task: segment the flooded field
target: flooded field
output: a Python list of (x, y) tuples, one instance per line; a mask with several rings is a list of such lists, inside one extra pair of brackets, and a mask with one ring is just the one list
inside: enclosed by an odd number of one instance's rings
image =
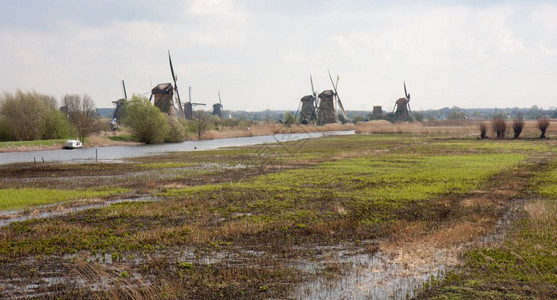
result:
[[(211, 299), (223, 298), (292, 299), (392, 299), (427, 298), (455, 292), (469, 280), (456, 281), (476, 252), (499, 247), (515, 247), (518, 225), (534, 219), (537, 228), (555, 219), (551, 209), (538, 207), (553, 199), (557, 178), (554, 141), (483, 141), (435, 136), (385, 135), (348, 135), (203, 151), (181, 151), (145, 157), (131, 157), (115, 162), (5, 164), (0, 167), (0, 203), (4, 209), (0, 213), (0, 298), (156, 298)], [(545, 280), (536, 277), (535, 282), (546, 295), (553, 295)], [(539, 246), (543, 254), (555, 251)], [(509, 282), (509, 291), (522, 295), (511, 289), (517, 282)], [(545, 237), (552, 232), (544, 229), (539, 235)], [(461, 290), (469, 294), (473, 288), (466, 286)], [(527, 282), (517, 286), (534, 285)]]

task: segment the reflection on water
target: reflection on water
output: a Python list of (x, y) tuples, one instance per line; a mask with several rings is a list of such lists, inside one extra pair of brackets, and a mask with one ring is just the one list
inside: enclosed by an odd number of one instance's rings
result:
[(51, 162), (55, 161), (64, 162), (83, 162), (99, 160), (102, 161), (118, 161), (124, 158), (129, 158), (156, 155), (160, 155), (168, 152), (189, 151), (210, 150), (224, 147), (245, 146), (261, 144), (268, 144), (292, 141), (309, 138), (317, 138), (332, 135), (351, 135), (356, 133), (353, 131), (314, 132), (309, 133), (287, 134), (278, 134), (266, 136), (262, 136), (235, 138), (195, 141), (186, 141), (181, 143), (148, 145), (122, 146), (114, 146), (94, 148), (88, 148), (69, 150), (51, 150), (22, 152), (0, 153), (0, 164), (20, 163), (37, 161), (38, 162)]

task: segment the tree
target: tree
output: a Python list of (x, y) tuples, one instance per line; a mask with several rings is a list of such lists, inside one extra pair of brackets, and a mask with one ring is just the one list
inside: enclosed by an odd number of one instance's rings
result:
[(95, 105), (91, 98), (86, 94), (82, 96), (75, 94), (71, 95), (65, 95), (62, 101), (63, 107), (67, 114), (68, 120), (70, 124), (74, 129), (78, 137), (83, 142), (87, 136), (100, 130), (99, 118), (97, 114)]
[(547, 118), (541, 117), (537, 119), (537, 126), (538, 128), (541, 132), (540, 139), (545, 139), (546, 137), (545, 135), (546, 131), (550, 124), (550, 120)]
[(524, 126), (524, 122), (523, 118), (519, 117), (521, 118), (515, 118), (512, 125), (514, 133), (514, 137), (512, 138), (516, 139), (519, 138), (520, 135)]
[(198, 139), (201, 140), (201, 138), (202, 134), (210, 128), (211, 122), (212, 119), (210, 114), (208, 112), (200, 110), (197, 110), (193, 112), (193, 121), (192, 119), (194, 129), (197, 134)]
[(67, 122), (57, 108), (57, 103), (54, 97), (34, 92), (24, 92), (17, 90), (15, 94), (5, 92), (0, 99), (0, 112), (2, 118), (4, 137), (9, 137), (18, 140), (35, 140), (47, 138), (61, 138), (67, 136), (68, 132), (68, 127)]
[(151, 144), (160, 143), (164, 142), (170, 129), (166, 117), (158, 108), (151, 104), (146, 97), (135, 94), (125, 107), (126, 115), (124, 123), (130, 127), (137, 140), (144, 143)]

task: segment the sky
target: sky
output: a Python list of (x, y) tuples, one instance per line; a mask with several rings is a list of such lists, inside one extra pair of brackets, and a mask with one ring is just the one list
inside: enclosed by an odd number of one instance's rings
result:
[(459, 1), (423, 0), (408, 1), (306, 0), (161, 0), (157, 1), (135, 0), (3, 0), (0, 16), (0, 92), (35, 91), (54, 96), (60, 101), (65, 94), (89, 94), (99, 108), (113, 107), (112, 101), (123, 97), (121, 81), (125, 80), (128, 95), (139, 94), (149, 97), (151, 88), (158, 84), (172, 81), (168, 59), (170, 51), (178, 80), (177, 84), (183, 102), (187, 101), (190, 85), (194, 102), (207, 103), (207, 111), (216, 102), (220, 91), (224, 109), (255, 111), (270, 109), (297, 110), (301, 96), (311, 94), (310, 73), (317, 92), (333, 88), (327, 70), (338, 79), (338, 92), (345, 110), (370, 110), (378, 104), (388, 111), (392, 110), (395, 100), (404, 96), (403, 81), (411, 95), (410, 105), (414, 111), (447, 107), (481, 108), (529, 107), (536, 105), (546, 109), (557, 105), (557, 1)]

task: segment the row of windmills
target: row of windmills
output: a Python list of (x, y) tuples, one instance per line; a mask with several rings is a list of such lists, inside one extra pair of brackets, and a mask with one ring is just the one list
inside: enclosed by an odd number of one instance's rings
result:
[[(168, 51), (169, 62), (173, 83), (162, 83), (157, 85), (151, 89), (151, 93), (149, 101), (153, 101), (153, 105), (157, 107), (161, 112), (165, 113), (171, 117), (176, 118), (189, 120), (193, 120), (193, 111), (195, 106), (205, 106), (205, 103), (192, 102), (191, 91), (191, 87), (189, 87), (189, 93), (188, 102), (182, 104), (177, 84), (177, 77), (174, 71), (170, 51)], [(124, 98), (112, 102), (117, 105), (114, 112), (112, 124), (115, 125), (119, 123), (120, 116), (127, 99), (127, 95), (124, 81), (122, 81), (123, 90), (124, 94)], [(218, 90), (218, 102), (213, 105), (212, 115), (222, 118), (223, 116), (223, 107), (220, 92)]]
[[(312, 91), (311, 95), (303, 96), (300, 101), (300, 107), (296, 115), (302, 124), (314, 124), (321, 125), (339, 122), (339, 116), (343, 118), (343, 122), (349, 121), (339, 96), (338, 87), (339, 76), (337, 75), (336, 84), (333, 80), (329, 71), (329, 76), (333, 89), (323, 91), (318, 96), (314, 88), (312, 77), (310, 73), (310, 80)], [(410, 105), (410, 95), (407, 91), (405, 82), (403, 81), (405, 97), (397, 99), (392, 112), (393, 119), (400, 121), (407, 121), (412, 119)], [(384, 119), (383, 111), (381, 106), (374, 106), (371, 115), (371, 119)]]
[(337, 89), (338, 86), (339, 76), (338, 76), (335, 84), (329, 71), (329, 76), (333, 89), (331, 90), (326, 90), (317, 95), (317, 94), (314, 88), (312, 77), (310, 73), (310, 80), (312, 91), (312, 95), (307, 95), (301, 98), (300, 107), (296, 115), (297, 117), (299, 115), (300, 122), (303, 124), (314, 124), (321, 125), (339, 122), (339, 116), (337, 113), (337, 109), (345, 122), (348, 120)]

